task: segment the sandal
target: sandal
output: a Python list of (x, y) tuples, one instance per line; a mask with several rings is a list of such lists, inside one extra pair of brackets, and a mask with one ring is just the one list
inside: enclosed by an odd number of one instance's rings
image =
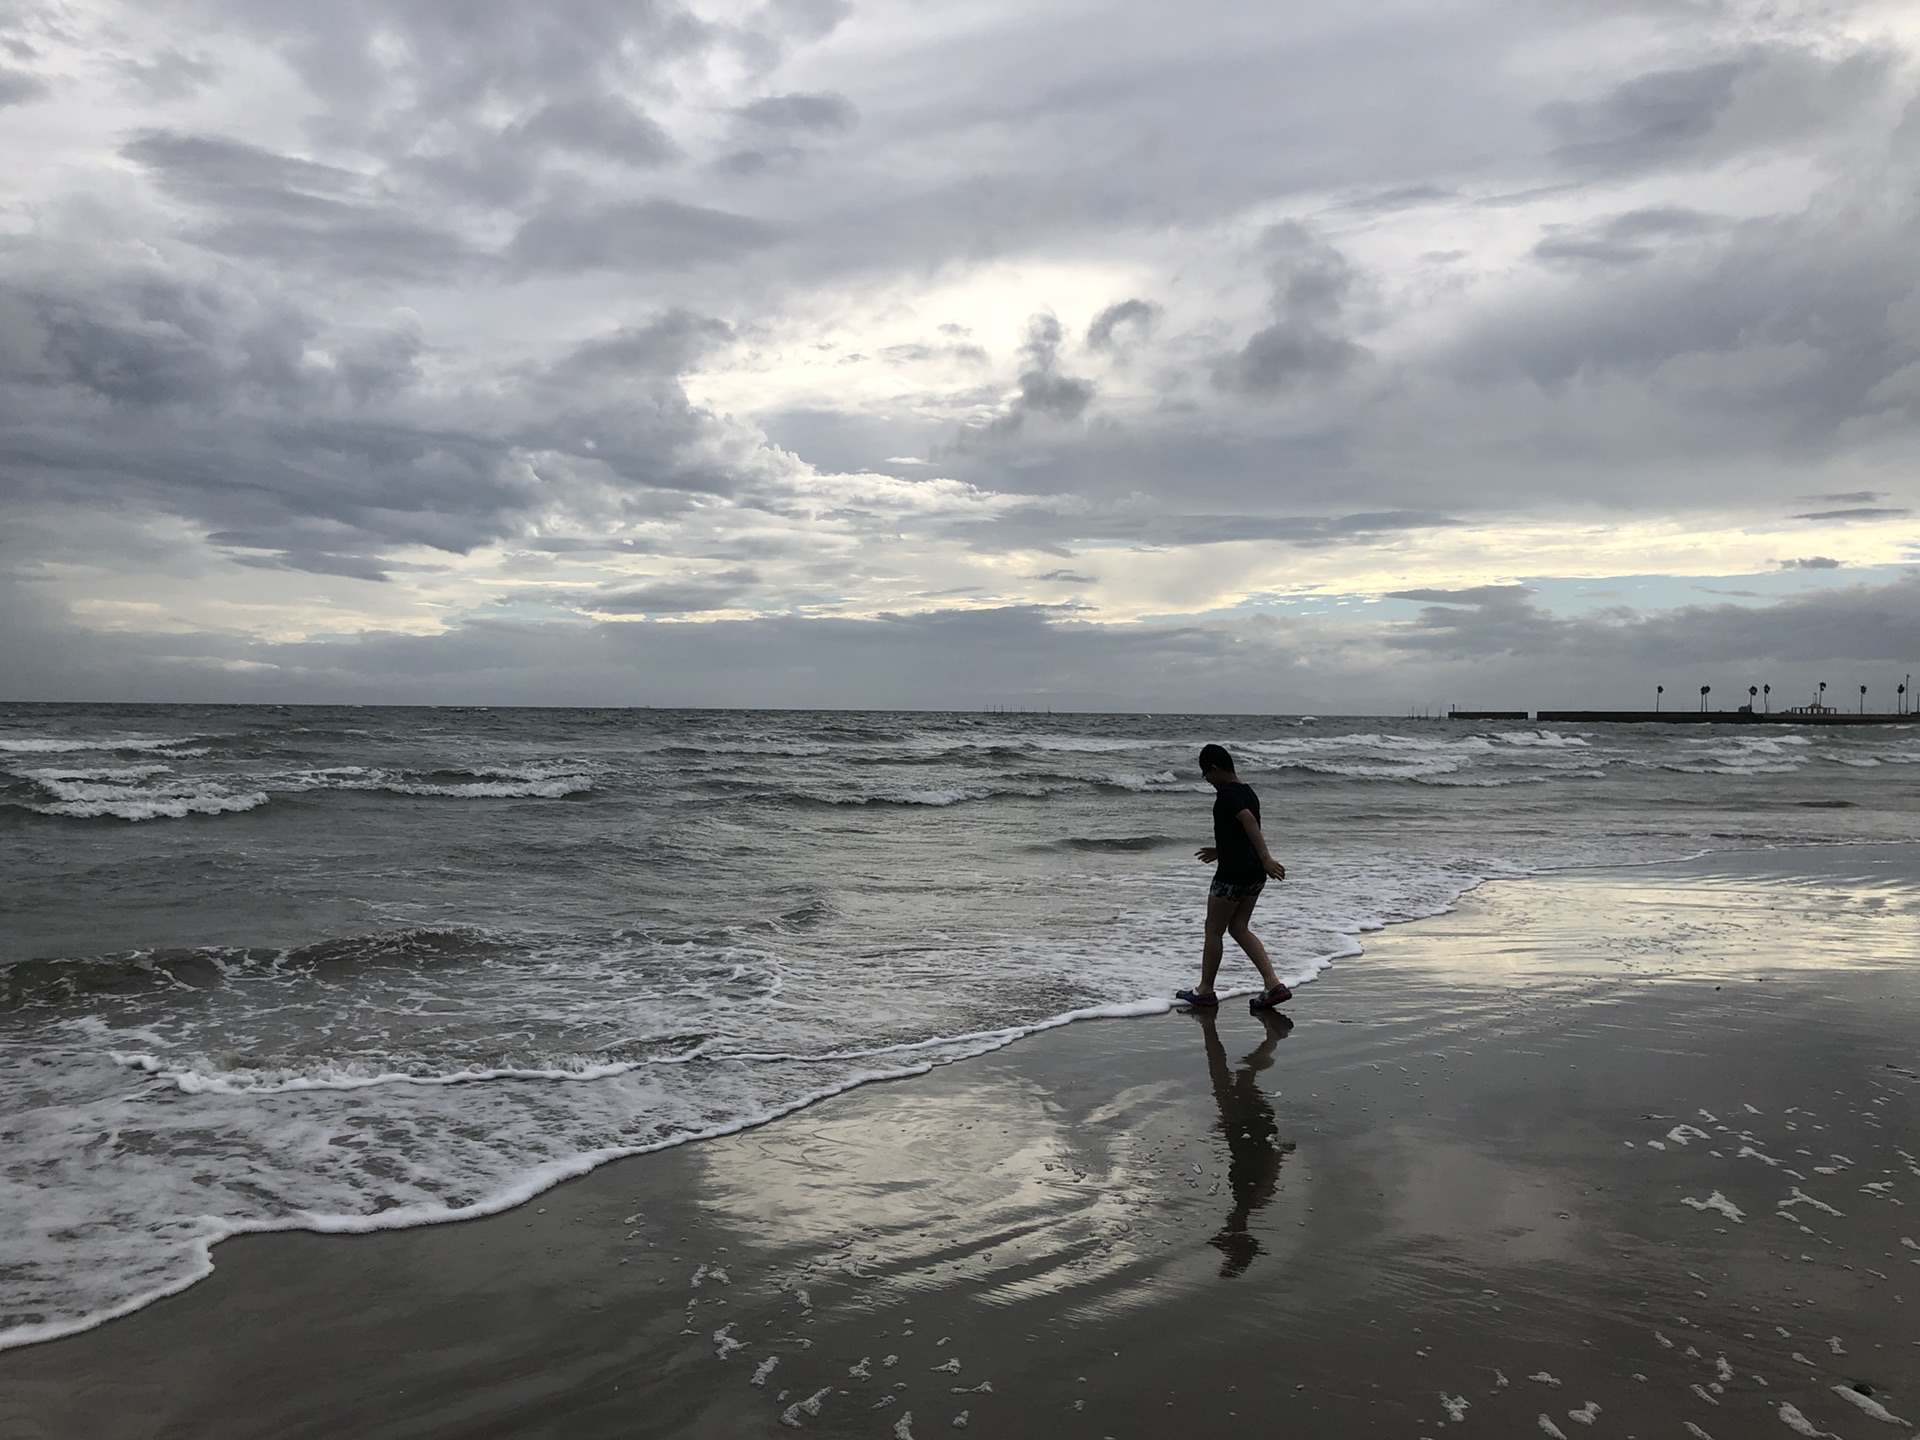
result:
[(1206, 1007), (1217, 1006), (1219, 1002), (1217, 994), (1211, 991), (1203, 992), (1192, 990), (1180, 990), (1175, 992), (1175, 1000), (1197, 1007)]
[(1255, 1012), (1274, 1009), (1280, 1004), (1292, 998), (1293, 992), (1286, 984), (1282, 983), (1250, 1000), (1250, 1010)]

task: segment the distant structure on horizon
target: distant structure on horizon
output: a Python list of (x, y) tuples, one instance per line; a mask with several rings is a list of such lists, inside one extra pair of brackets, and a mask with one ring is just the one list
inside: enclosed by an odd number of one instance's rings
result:
[(1909, 672), (1895, 687), (1896, 711), (1891, 713), (1867, 713), (1868, 684), (1859, 684), (1859, 710), (1848, 713), (1824, 702), (1829, 683), (1819, 681), (1813, 699), (1806, 705), (1771, 711), (1771, 685), (1747, 686), (1748, 703), (1732, 711), (1707, 709), (1711, 686), (1700, 685), (1698, 710), (1664, 709), (1665, 685), (1656, 685), (1654, 710), (1562, 710), (1516, 711), (1468, 710), (1449, 706), (1448, 720), (1504, 720), (1588, 723), (1759, 724), (1824, 725), (1903, 724), (1920, 722), (1920, 707), (1910, 707), (1911, 677)]

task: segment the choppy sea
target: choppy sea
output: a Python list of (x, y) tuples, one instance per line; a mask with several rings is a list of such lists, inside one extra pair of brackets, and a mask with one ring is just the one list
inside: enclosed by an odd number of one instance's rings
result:
[(1201, 743), (1227, 743), (1262, 796), (1269, 840), (1292, 874), (1264, 898), (1255, 925), (1293, 983), (1360, 957), (1365, 932), (1442, 912), (1480, 881), (1563, 867), (1652, 861), (1710, 850), (1920, 838), (1920, 730), (1561, 726), (1303, 717), (0, 705), (0, 1348), (66, 1333), (178, 1289), (208, 1272), (211, 1242), (243, 1230), (354, 1230), (421, 1224), (501, 1209), (611, 1158), (740, 1129), (874, 1078), (908, 1075), (1082, 1016), (1153, 1012), (1196, 972), (1211, 794), (1194, 768)]

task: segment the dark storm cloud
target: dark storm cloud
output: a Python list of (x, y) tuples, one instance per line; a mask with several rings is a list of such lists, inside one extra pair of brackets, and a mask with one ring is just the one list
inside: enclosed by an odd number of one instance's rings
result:
[(835, 93), (808, 94), (791, 93), (762, 99), (740, 108), (737, 113), (752, 124), (776, 130), (795, 130), (818, 133), (843, 133), (858, 124), (859, 111), (845, 96)]
[(1274, 393), (1300, 382), (1337, 378), (1368, 353), (1336, 329), (1343, 316), (1354, 281), (1353, 268), (1336, 248), (1302, 222), (1289, 221), (1268, 229), (1263, 244), (1272, 257), (1266, 271), (1273, 288), (1271, 307), (1273, 323), (1257, 331), (1237, 354), (1222, 361), (1213, 372), (1217, 386), (1256, 395)]
[(509, 260), (522, 272), (552, 271), (569, 272), (597, 269), (640, 272), (685, 270), (705, 264), (721, 263), (776, 242), (776, 228), (743, 215), (658, 198), (570, 211), (558, 206), (541, 212), (522, 227), (507, 250)]
[(678, 310), (591, 337), (545, 364), (497, 375), (483, 394), (425, 397), (417, 393), (428, 348), (415, 320), (341, 329), (290, 305), (148, 272), (94, 277), (85, 289), (0, 286), (8, 342), (0, 354), (0, 495), (78, 505), (113, 504), (185, 517), (244, 564), (382, 580), (392, 569), (383, 552), (411, 544), (457, 553), (521, 533), (542, 511), (566, 507), (577, 479), (519, 458), (526, 449), (587, 455), (610, 493), (594, 503), (639, 516), (674, 510), (676, 493), (728, 490), (735, 477), (712, 453), (716, 422), (689, 404), (679, 376), (731, 332), (725, 324)]

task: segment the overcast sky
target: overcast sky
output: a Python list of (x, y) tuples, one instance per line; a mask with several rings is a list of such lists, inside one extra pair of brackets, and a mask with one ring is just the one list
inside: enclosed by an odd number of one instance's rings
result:
[(347, 700), (1387, 711), (1418, 705), (1632, 705), (1714, 684), (1716, 698), (1765, 682), (1792, 701), (1819, 679), (1879, 707), (1920, 656), (1920, 423), (1920, 7), (1889, 3), (1546, 0), (1247, 4), (1245, 0), (774, 0), (766, 5), (629, 0), (0, 0), (0, 699)]

